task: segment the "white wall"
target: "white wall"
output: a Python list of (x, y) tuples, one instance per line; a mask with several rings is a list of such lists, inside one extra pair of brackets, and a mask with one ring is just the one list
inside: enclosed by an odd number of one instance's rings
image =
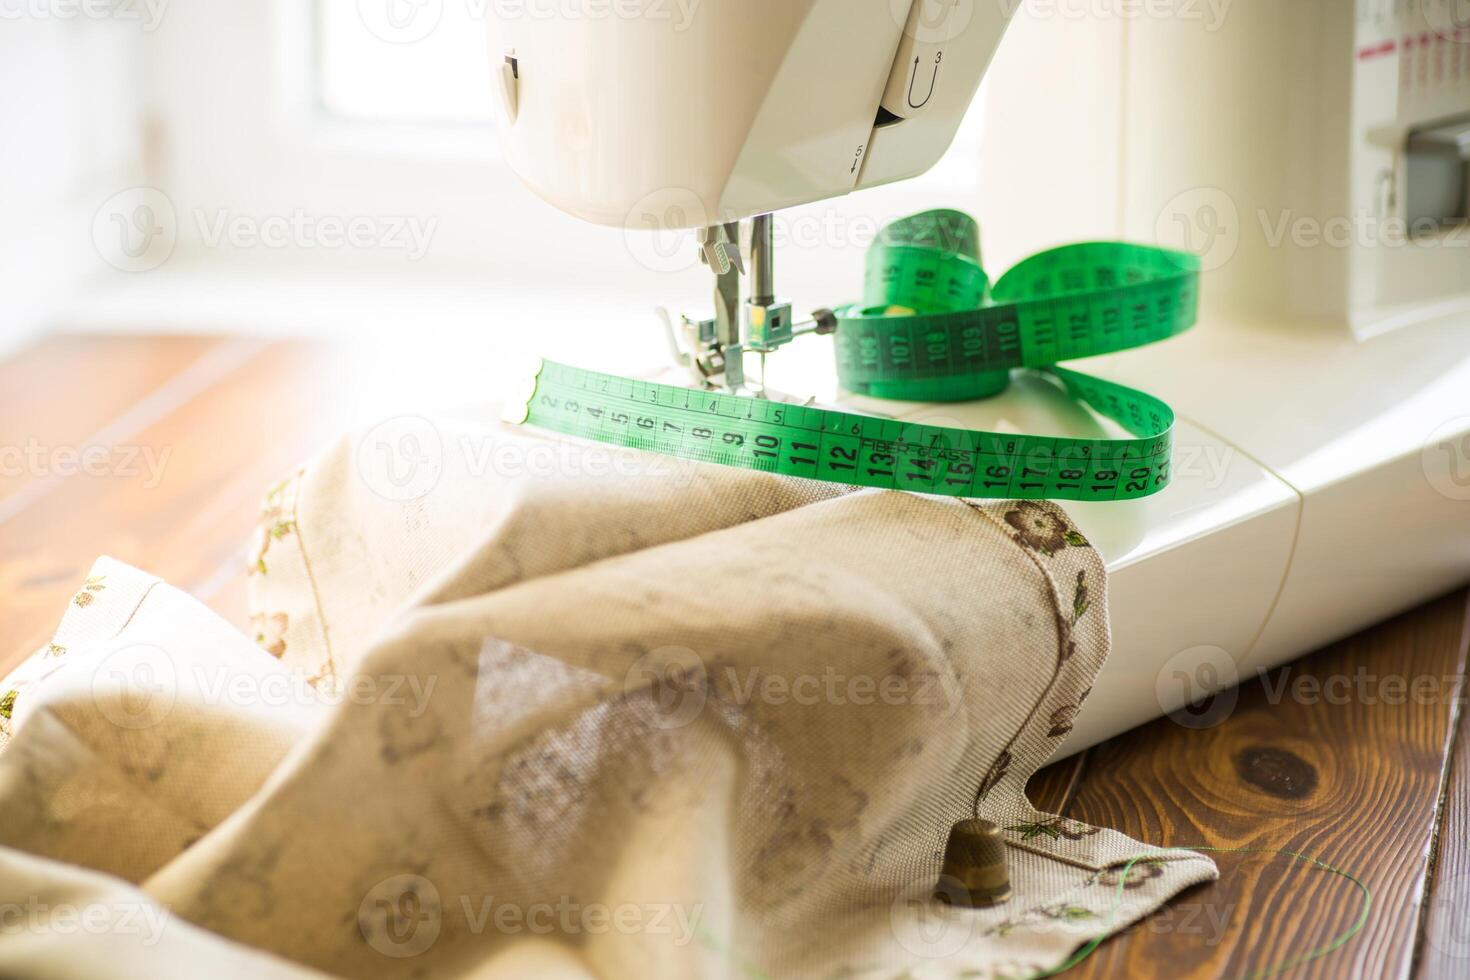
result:
[(91, 236), (92, 216), (113, 187), (135, 178), (141, 167), (142, 120), (138, 101), (138, 53), (142, 38), (139, 24), (107, 20), (63, 19), (31, 13), (32, 7), (15, 8), (19, 15), (0, 23), (0, 350), (11, 349), (48, 324), (49, 314), (76, 287), (77, 277), (98, 263)]

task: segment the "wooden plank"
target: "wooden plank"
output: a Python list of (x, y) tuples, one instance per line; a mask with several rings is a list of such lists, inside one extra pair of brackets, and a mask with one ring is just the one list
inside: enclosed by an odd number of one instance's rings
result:
[(1086, 766), (1091, 750), (1089, 749), (1039, 770), (1028, 783), (1027, 794), (1034, 806), (1047, 813), (1061, 814), (1066, 812), (1086, 770)]
[[(1465, 710), (1466, 687), (1462, 686), (1455, 704), (1458, 714), (1454, 740), (1450, 747), (1450, 776), (1443, 804), (1431, 884), (1427, 897), (1418, 954), (1419, 969), (1415, 975), (1423, 980), (1461, 980), (1470, 974), (1470, 711)], [(1470, 621), (1461, 639), (1462, 654), (1470, 644)]]
[[(436, 341), (407, 332), (329, 344), (186, 338), (56, 337), (0, 366), (0, 381), (14, 380), (23, 386), (21, 402), (36, 404), (33, 420), (61, 401), (77, 403), (75, 423), (51, 431), (92, 432), (91, 442), (167, 460), (153, 481), (146, 472), (34, 479), (0, 500), (0, 598), (6, 629), (0, 648), (0, 673), (47, 641), (75, 587), (99, 553), (133, 563), (184, 589), (198, 590), (243, 625), (245, 592), (239, 571), (264, 491), (297, 463), (352, 426), (370, 426), (393, 414), (429, 412), (431, 405), (455, 404), (485, 407), (499, 339), (490, 332), (445, 336)], [(128, 366), (125, 384), (114, 379), (117, 366)], [(156, 365), (165, 354), (171, 371)]]
[[(1291, 977), (1409, 977), (1426, 881), (1427, 861), (1445, 778), (1445, 756), (1465, 664), (1466, 594), (1461, 591), (1242, 686), (1232, 715), (1211, 730), (1191, 731), (1163, 718), (1093, 749), (1067, 814), (1167, 846), (1287, 849), (1309, 854), (1361, 878), (1373, 891), (1372, 917), (1350, 946), (1292, 971)], [(1224, 852), (1216, 855), (1222, 880), (1181, 896), (1169, 909), (1106, 944), (1068, 976), (1239, 976), (1290, 960), (1346, 931), (1362, 908), (1360, 894), (1349, 882), (1282, 857)]]
[[(414, 343), (410, 361), (392, 352), (404, 341), (336, 346), (169, 338), (54, 338), (0, 365), (0, 438), (13, 442), (31, 432), (49, 441), (118, 440), (171, 455), (156, 487), (122, 476), (26, 480), (0, 494), (0, 588), (7, 626), (0, 671), (45, 640), (81, 575), (100, 552), (131, 561), (195, 593), (236, 622), (244, 621), (244, 552), (264, 487), (351, 422), (453, 390), (478, 401), (479, 338), (456, 342), (452, 357)], [(1213, 730), (1195, 733), (1161, 720), (1037, 774), (1031, 793), (1038, 805), (1161, 843), (1301, 849), (1363, 876), (1375, 890), (1375, 915), (1354, 945), (1292, 976), (1406, 976), (1418, 931), (1420, 960), (1427, 976), (1464, 976), (1470, 858), (1470, 740), (1459, 741), (1454, 769), (1445, 771), (1457, 700), (1448, 695), (1431, 704), (1384, 704), (1389, 678), (1432, 679), (1441, 693), (1465, 671), (1465, 595), (1447, 598), (1324, 651), (1284, 672), (1287, 679), (1370, 676), (1370, 695), (1344, 704), (1272, 698), (1272, 685), (1247, 684), (1232, 718)], [(1184, 896), (1169, 909), (1101, 950), (1074, 975), (1232, 975), (1288, 959), (1345, 928), (1357, 906), (1351, 886), (1280, 858), (1221, 854), (1222, 881)], [(1433, 881), (1425, 868), (1442, 789), (1447, 792)], [(1415, 912), (1427, 894), (1431, 909), (1425, 918)]]
[[(6, 650), (0, 652), (0, 670), (6, 670), (47, 640), (77, 583), (98, 554), (107, 554), (145, 569), (186, 590), (217, 577), (227, 565), (242, 564), (263, 491), (325, 438), (336, 415), (334, 399), (348, 379), (328, 347), (307, 345), (251, 343), (234, 348), (233, 364), (217, 365), (208, 383), (143, 418), (127, 444), (166, 463), (154, 475), (116, 474), (59, 480), (6, 522), (0, 545), (0, 566), (8, 577)], [(66, 375), (67, 382), (85, 387), (87, 377)]]
[(194, 337), (87, 337), (50, 336), (0, 362), (0, 444), (9, 454), (0, 467), (0, 511), (5, 499), (26, 483), (56, 469), (59, 453), (80, 452), (93, 444), (93, 437), (120, 415), (174, 378), (222, 342), (218, 339)]

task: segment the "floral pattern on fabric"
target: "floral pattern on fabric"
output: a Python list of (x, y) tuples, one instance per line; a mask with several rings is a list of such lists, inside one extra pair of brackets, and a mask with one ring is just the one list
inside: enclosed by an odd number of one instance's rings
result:
[(1022, 501), (1005, 513), (1004, 520), (1014, 530), (1016, 539), (1022, 546), (1048, 556), (1055, 554), (1070, 546), (1083, 548), (1090, 547), (1088, 540), (1072, 527), (1057, 508), (1032, 501)]
[(269, 490), (263, 502), (259, 522), (254, 535), (249, 566), (249, 575), (266, 575), (269, 570), (266, 559), (273, 542), (278, 542), (295, 530), (295, 519), (288, 513), (285, 495), (294, 478), (288, 478)]
[(1006, 827), (1005, 830), (1021, 834), (1023, 841), (1041, 837), (1056, 839), (1064, 838), (1075, 841), (1098, 834), (1101, 829), (1061, 817), (1057, 817), (1048, 821), (1018, 824)]
[(1147, 883), (1163, 876), (1168, 862), (1163, 859), (1153, 859), (1145, 858), (1137, 861), (1128, 869), (1124, 877), (1124, 868), (1111, 869), (1097, 874), (1087, 883), (1091, 885), (1100, 885), (1115, 889), (1121, 882), (1123, 889), (1134, 890), (1145, 887)]
[(92, 604), (96, 598), (96, 594), (101, 592), (107, 587), (104, 583), (106, 575), (88, 576), (83, 586), (75, 595), (72, 601), (78, 608), (84, 608)]
[(258, 614), (251, 616), (251, 622), (255, 643), (279, 659), (285, 654), (287, 648), (286, 633), (290, 621), (287, 613)]

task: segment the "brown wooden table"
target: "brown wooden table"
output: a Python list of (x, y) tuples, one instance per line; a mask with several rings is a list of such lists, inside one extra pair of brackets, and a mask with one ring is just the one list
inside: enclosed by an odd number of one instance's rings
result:
[[(1310, 656), (1266, 679), (1245, 684), (1227, 721), (1195, 731), (1163, 718), (1041, 772), (1031, 786), (1038, 806), (1161, 844), (1299, 851), (1356, 874), (1375, 897), (1366, 927), (1347, 947), (1287, 973), (1297, 977), (1470, 977), (1470, 744), (1462, 718), (1470, 605), (1463, 589)], [(405, 359), (363, 343), (319, 344), (188, 337), (92, 337), (54, 336), (0, 362), (0, 449), (13, 446), (0, 464), (0, 598), (4, 627), (0, 673), (44, 643), (93, 558), (104, 553), (147, 568), (244, 626), (245, 545), (264, 489), (343, 426), (346, 406), (371, 411), (377, 391), (401, 404), (451, 383), (425, 364), (471, 372), (483, 341), (461, 340), (452, 356)], [(1220, 853), (1221, 880), (1182, 895), (1171, 907), (1108, 943), (1067, 976), (1238, 976), (1288, 960), (1344, 931), (1359, 913), (1360, 895), (1350, 882), (1285, 858), (1258, 853)], [(69, 453), (107, 446), (108, 472), (74, 473)], [(165, 463), (155, 486), (142, 460), (146, 450)]]

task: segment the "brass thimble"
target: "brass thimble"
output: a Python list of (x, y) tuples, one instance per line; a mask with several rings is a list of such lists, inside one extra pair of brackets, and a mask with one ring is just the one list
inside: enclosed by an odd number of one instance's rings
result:
[(997, 826), (985, 820), (971, 819), (956, 824), (951, 828), (946, 846), (941, 875), (935, 895), (945, 901), (970, 907), (988, 907), (1006, 901), (1011, 895), (1005, 846)]

